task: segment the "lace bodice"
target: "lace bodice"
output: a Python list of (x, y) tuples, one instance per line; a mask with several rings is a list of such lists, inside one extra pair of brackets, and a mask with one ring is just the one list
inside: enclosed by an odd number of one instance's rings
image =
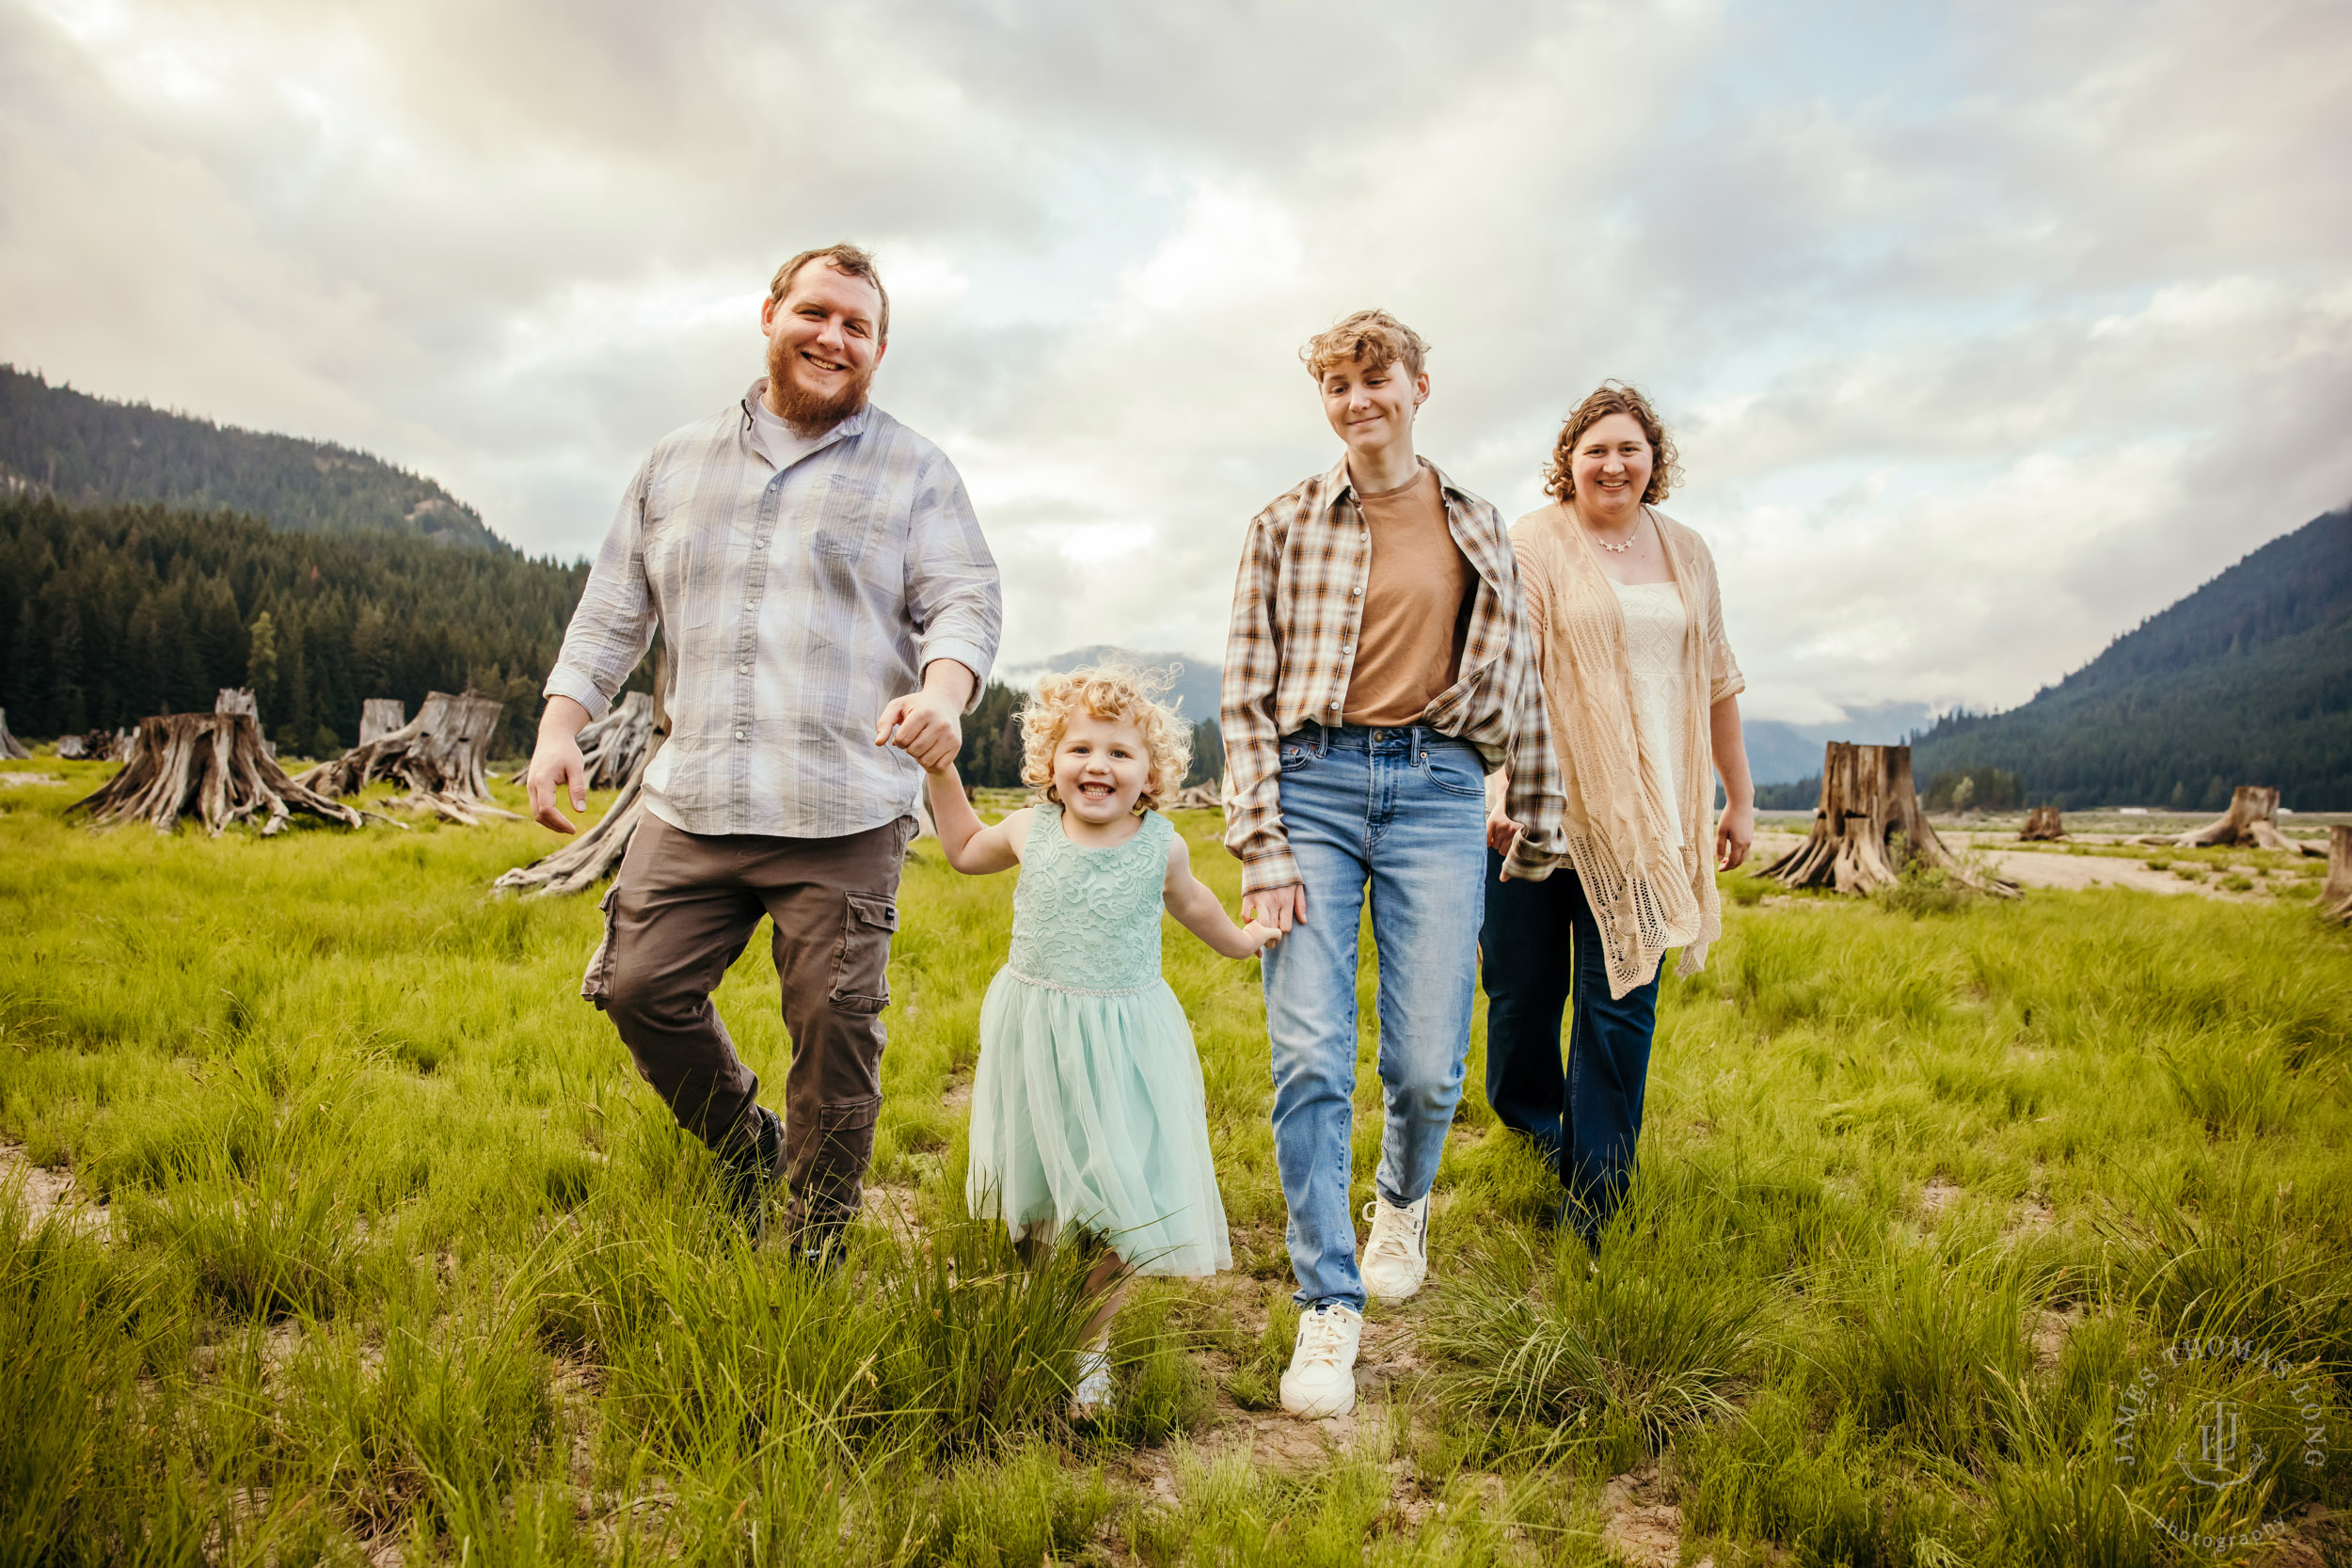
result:
[[(1684, 663), (1688, 618), (1678, 587), (1672, 581), (1636, 585), (1613, 583), (1623, 613), (1635, 733), (1644, 773), (1654, 772), (1664, 801), (1678, 802), (1681, 798), (1681, 737), (1687, 703)], [(1665, 816), (1672, 829), (1671, 844), (1678, 848), (1684, 841), (1680, 811), (1671, 809)]]
[(1064, 831), (1061, 807), (1048, 802), (1035, 806), (1014, 897), (1014, 923), (1007, 966), (1019, 977), (1066, 990), (1092, 992), (1138, 991), (1160, 982), (1163, 891), (1174, 827), (1159, 813), (1148, 813), (1136, 835), (1113, 848), (1093, 848), (1073, 843)]

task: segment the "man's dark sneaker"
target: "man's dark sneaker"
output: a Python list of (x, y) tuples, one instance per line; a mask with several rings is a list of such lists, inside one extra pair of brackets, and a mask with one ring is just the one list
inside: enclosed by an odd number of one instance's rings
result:
[(789, 1240), (787, 1257), (792, 1263), (820, 1277), (837, 1272), (846, 1260), (847, 1251), (846, 1226), (836, 1224), (829, 1226), (808, 1226), (795, 1232)]
[(755, 1103), (748, 1112), (749, 1134), (720, 1159), (722, 1189), (730, 1213), (742, 1227), (755, 1247), (765, 1241), (770, 1191), (782, 1180), (785, 1156), (783, 1124), (773, 1112)]

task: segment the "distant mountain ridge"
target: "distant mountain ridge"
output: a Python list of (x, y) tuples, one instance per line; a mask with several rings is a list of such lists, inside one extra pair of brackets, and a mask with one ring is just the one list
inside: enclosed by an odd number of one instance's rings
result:
[(2128, 804), (2220, 810), (2238, 783), (2278, 786), (2285, 805), (2301, 810), (2352, 810), (2352, 507), (2327, 514), (2250, 553), (2190, 594), (2118, 638), (2094, 659), (2015, 709), (1993, 715), (1951, 714), (1913, 737), (1915, 775), (1923, 782), (1940, 771), (1994, 766), (2022, 773), (2027, 800), (2074, 807)]
[(0, 365), (0, 488), (46, 493), (72, 506), (156, 502), (185, 511), (230, 510), (262, 518), (277, 531), (334, 534), (379, 531), (469, 548), (510, 550), (475, 512), (435, 482), (340, 445), (215, 424), (212, 420), (88, 395), (8, 365)]

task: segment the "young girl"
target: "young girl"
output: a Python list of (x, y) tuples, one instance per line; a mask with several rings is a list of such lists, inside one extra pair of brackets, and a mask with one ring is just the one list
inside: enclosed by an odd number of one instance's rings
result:
[(1094, 1345), (1082, 1358), (1073, 1408), (1091, 1415), (1109, 1395), (1106, 1326), (1124, 1290), (1104, 1291), (1126, 1259), (1140, 1272), (1199, 1276), (1232, 1266), (1227, 1223), (1213, 1169), (1200, 1070), (1186, 1018), (1160, 970), (1162, 908), (1223, 957), (1253, 956), (1277, 934), (1259, 922), (1238, 927), (1191, 871), (1186, 843), (1153, 807), (1181, 784), (1189, 755), (1182, 723), (1123, 669), (1084, 669), (1045, 678), (1023, 715), (1024, 779), (1043, 800), (990, 828), (979, 821), (950, 765), (929, 774), (930, 806), (948, 863), (970, 875), (1020, 867), (1009, 954), (984, 999), (970, 1126), (967, 1201), (974, 1213), (999, 1215), (1017, 1234), (1042, 1241), (1073, 1225), (1107, 1235), (1117, 1249), (1098, 1263), (1088, 1283), (1102, 1297), (1087, 1326)]

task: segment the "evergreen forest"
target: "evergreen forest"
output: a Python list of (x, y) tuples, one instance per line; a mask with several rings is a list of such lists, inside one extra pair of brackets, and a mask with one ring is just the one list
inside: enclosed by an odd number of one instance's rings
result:
[(135, 505), (75, 508), (24, 491), (0, 497), (0, 701), (19, 736), (48, 736), (132, 724), (150, 714), (210, 710), (220, 687), (251, 687), (265, 731), (286, 751), (318, 756), (353, 742), (362, 698), (398, 696), (414, 715), (428, 689), (477, 689), (508, 706), (498, 747), (509, 752), (527, 747), (543, 681), (589, 567), (530, 559), (509, 550), (452, 549), (415, 534), (279, 532), (255, 517)]
[(157, 502), (200, 511), (226, 509), (261, 517), (281, 531), (333, 534), (383, 531), (473, 548), (509, 550), (474, 511), (434, 482), (372, 456), (333, 444), (219, 425), (177, 413), (92, 396), (0, 364), (0, 488), (47, 493), (70, 503)]

